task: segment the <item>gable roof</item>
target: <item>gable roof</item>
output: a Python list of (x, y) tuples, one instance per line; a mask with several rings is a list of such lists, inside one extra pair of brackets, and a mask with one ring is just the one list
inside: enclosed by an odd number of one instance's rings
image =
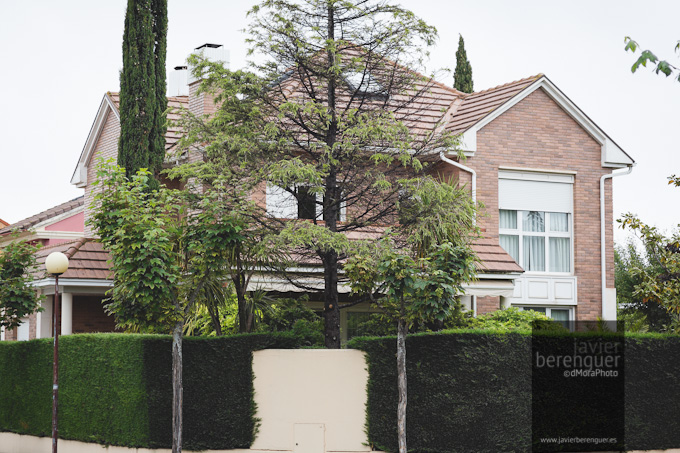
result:
[(6, 235), (16, 230), (21, 231), (25, 231), (43, 222), (74, 210), (83, 207), (84, 203), (84, 196), (80, 196), (78, 197), (66, 202), (48, 209), (25, 219), (0, 229), (0, 236)]
[(104, 249), (100, 243), (93, 239), (87, 238), (80, 238), (75, 240), (51, 246), (41, 248), (36, 254), (37, 270), (31, 275), (37, 280), (52, 277), (46, 273), (44, 264), (47, 256), (53, 252), (63, 252), (69, 259), (69, 268), (64, 274), (60, 275), (60, 279), (97, 280), (112, 280), (112, 273), (107, 262), (109, 259), (109, 253)]
[(452, 133), (462, 133), (467, 130), (503, 104), (517, 95), (541, 77), (543, 77), (543, 73), (533, 76), (485, 90), (464, 95), (461, 105), (457, 109), (445, 128)]
[[(623, 150), (543, 74), (538, 74), (533, 76), (474, 93), (467, 94), (423, 76), (419, 77), (414, 86), (414, 90), (419, 93), (418, 98), (403, 111), (396, 115), (414, 134), (430, 132), (439, 122), (443, 123), (443, 129), (454, 134), (461, 134), (462, 148), (468, 156), (473, 156), (477, 149), (477, 132), (496, 118), (535, 91), (541, 89), (584, 129), (589, 135), (601, 145), (601, 163), (603, 167), (620, 168), (634, 165), (635, 161)], [(287, 95), (304, 94), (294, 70), (286, 73), (287, 77), (278, 82), (282, 93)], [(399, 102), (388, 99), (384, 106), (388, 109)]]
[(469, 155), (474, 155), (477, 149), (477, 142), (476, 135), (478, 131), (535, 91), (541, 89), (555, 102), (595, 140), (601, 145), (601, 163), (602, 167), (619, 168), (635, 165), (635, 161), (622, 149), (577, 106), (543, 74), (533, 76), (486, 90), (466, 95), (459, 107), (456, 108), (447, 124), (446, 128), (452, 132), (462, 134), (463, 149)]
[[(113, 114), (119, 123), (120, 115), (119, 111), (120, 99), (119, 93), (115, 92), (107, 92), (103, 97), (98, 110), (75, 169), (70, 182), (80, 188), (87, 186), (87, 169), (93, 156), (99, 138), (110, 115)], [(171, 109), (168, 114), (168, 119), (172, 121), (179, 118), (177, 111), (182, 108), (188, 107), (189, 101), (188, 96), (175, 96), (173, 97), (168, 97), (168, 105)], [(169, 127), (165, 135), (166, 143), (166, 151), (174, 146), (181, 136), (181, 131), (175, 126)]]

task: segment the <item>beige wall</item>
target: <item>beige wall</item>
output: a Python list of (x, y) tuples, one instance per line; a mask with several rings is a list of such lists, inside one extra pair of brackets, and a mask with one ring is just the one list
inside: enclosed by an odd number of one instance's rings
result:
[(320, 453), (342, 451), (348, 452), (370, 451), (364, 431), (368, 374), (364, 354), (356, 350), (271, 350), (255, 351), (253, 361), (255, 400), (257, 407), (257, 416), (262, 420), (258, 435), (252, 447), (254, 449)]

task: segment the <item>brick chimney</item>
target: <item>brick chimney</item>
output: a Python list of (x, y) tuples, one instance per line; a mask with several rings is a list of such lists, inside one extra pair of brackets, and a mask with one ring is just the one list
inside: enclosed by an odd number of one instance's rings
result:
[[(204, 93), (196, 94), (201, 80), (193, 77), (191, 73), (191, 68), (188, 69), (189, 101), (189, 110), (196, 115), (202, 115), (214, 113), (216, 108), (213, 97)], [(210, 61), (217, 62), (222, 62), (227, 69), (229, 66), (229, 52), (223, 45), (207, 43), (194, 49), (194, 53), (201, 54)]]

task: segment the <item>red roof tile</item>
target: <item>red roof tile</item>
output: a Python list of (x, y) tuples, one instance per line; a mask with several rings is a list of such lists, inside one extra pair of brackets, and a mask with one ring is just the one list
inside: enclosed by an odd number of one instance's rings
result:
[(69, 259), (69, 268), (60, 278), (79, 279), (91, 279), (108, 280), (112, 279), (112, 274), (108, 267), (109, 253), (103, 249), (102, 245), (94, 239), (81, 238), (76, 240), (47, 247), (41, 248), (37, 253), (38, 270), (32, 275), (37, 279), (46, 278), (44, 266), (46, 257), (53, 252), (63, 252)]
[(507, 102), (543, 76), (543, 74), (539, 74), (534, 76), (512, 82), (482, 91), (469, 94), (465, 96), (462, 103), (456, 110), (446, 127), (450, 132), (457, 133), (462, 133), (481, 120), (493, 111)]

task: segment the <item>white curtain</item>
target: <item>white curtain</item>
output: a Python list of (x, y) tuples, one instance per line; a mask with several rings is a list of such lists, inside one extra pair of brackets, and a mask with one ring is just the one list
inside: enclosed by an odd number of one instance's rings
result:
[(568, 213), (550, 213), (550, 230), (557, 232), (568, 232), (569, 230)]
[(525, 271), (545, 271), (545, 238), (537, 236), (523, 236), (523, 262), (521, 265)]
[(517, 211), (505, 210), (500, 210), (500, 229), (517, 229)]
[(570, 238), (558, 238), (552, 237), (549, 238), (550, 244), (550, 272), (570, 272)]
[(519, 236), (515, 235), (500, 235), (499, 239), (500, 245), (515, 261), (519, 263)]
[(524, 231), (535, 232), (545, 232), (545, 213), (537, 211), (524, 211), (523, 214), (523, 224), (522, 228)]

